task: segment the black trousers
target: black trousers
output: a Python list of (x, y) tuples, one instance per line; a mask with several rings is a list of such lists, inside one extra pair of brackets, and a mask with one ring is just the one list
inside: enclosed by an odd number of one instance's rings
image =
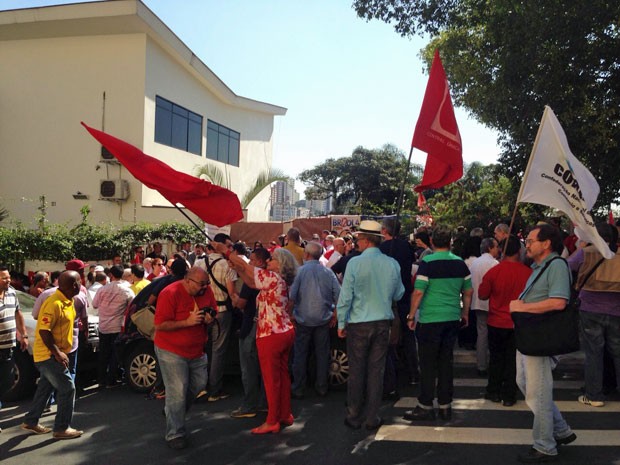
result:
[(515, 401), (517, 392), (516, 375), (516, 347), (515, 342), (514, 329), (499, 328), (488, 325), (488, 329), (489, 351), (490, 355), (489, 364), (489, 378), (486, 390), (488, 394), (496, 394), (500, 396), (502, 400), (509, 401)]
[(451, 405), (453, 397), (453, 352), (459, 329), (461, 323), (457, 320), (453, 321), (434, 323), (418, 323), (417, 328), (418, 347), (420, 371), (420, 395), (418, 399), (419, 403), (426, 407), (432, 407), (435, 396), (435, 386), (437, 391), (438, 404), (443, 407)]

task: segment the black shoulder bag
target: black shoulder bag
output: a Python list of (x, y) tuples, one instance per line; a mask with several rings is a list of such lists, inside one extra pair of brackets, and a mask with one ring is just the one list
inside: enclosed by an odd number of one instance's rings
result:
[[(580, 347), (579, 340), (579, 305), (578, 292), (581, 288), (576, 293), (572, 293), (568, 303), (563, 310), (557, 310), (541, 313), (515, 312), (511, 313), (515, 328), (516, 347), (522, 354), (532, 356), (548, 356), (559, 355), (577, 351)], [(559, 259), (563, 260), (567, 266), (567, 270), (570, 274), (567, 261), (560, 257), (553, 257), (545, 266), (523, 294), (523, 297), (533, 287), (536, 282), (544, 273), (552, 261)], [(587, 281), (604, 259), (603, 259), (589, 272), (583, 283)]]

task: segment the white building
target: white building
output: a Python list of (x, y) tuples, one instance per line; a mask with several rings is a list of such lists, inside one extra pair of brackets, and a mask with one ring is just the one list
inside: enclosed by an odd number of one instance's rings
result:
[[(126, 141), (182, 172), (193, 174), (196, 165), (212, 163), (229, 174), (232, 189), (241, 198), (260, 172), (271, 167), (272, 159), (274, 116), (286, 114), (285, 108), (237, 96), (151, 11), (140, 0), (118, 0), (6, 11), (0, 11), (0, 160), (0, 205), (8, 209), (12, 218), (34, 226), (42, 195), (47, 203), (46, 215), (49, 222), (76, 224), (80, 219), (80, 209), (89, 204), (91, 221), (118, 224), (183, 220), (182, 216), (158, 193), (145, 187), (121, 166), (107, 161), (101, 147), (80, 125), (80, 121)], [(269, 188), (264, 190), (249, 206), (247, 220), (263, 221), (268, 219)]]

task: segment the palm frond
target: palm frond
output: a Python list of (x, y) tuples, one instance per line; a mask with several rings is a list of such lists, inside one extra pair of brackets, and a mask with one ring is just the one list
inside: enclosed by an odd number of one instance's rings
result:
[(264, 171), (259, 174), (254, 184), (242, 197), (241, 202), (243, 209), (247, 208), (254, 198), (264, 189), (276, 181), (286, 181), (290, 178), (284, 174), (281, 170), (272, 168), (270, 171)]
[(227, 172), (225, 176), (224, 172), (220, 168), (214, 165), (210, 164), (203, 165), (196, 165), (194, 169), (194, 175), (197, 177), (202, 177), (207, 178), (208, 181), (215, 185), (229, 189), (230, 189), (230, 177)]

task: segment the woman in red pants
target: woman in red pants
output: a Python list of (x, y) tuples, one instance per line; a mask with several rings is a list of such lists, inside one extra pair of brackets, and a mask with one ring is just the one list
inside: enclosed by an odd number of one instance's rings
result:
[(255, 434), (278, 433), (282, 426), (289, 426), (293, 424), (294, 418), (291, 412), (291, 383), (288, 362), (295, 336), (295, 331), (288, 312), (288, 290), (294, 279), (297, 269), (296, 259), (288, 250), (281, 248), (274, 250), (265, 270), (251, 266), (238, 256), (232, 252), (223, 244), (214, 241), (211, 243), (219, 253), (225, 255), (244, 282), (249, 286), (260, 290), (258, 297), (256, 344), (268, 405), (268, 413), (266, 422), (250, 431)]

